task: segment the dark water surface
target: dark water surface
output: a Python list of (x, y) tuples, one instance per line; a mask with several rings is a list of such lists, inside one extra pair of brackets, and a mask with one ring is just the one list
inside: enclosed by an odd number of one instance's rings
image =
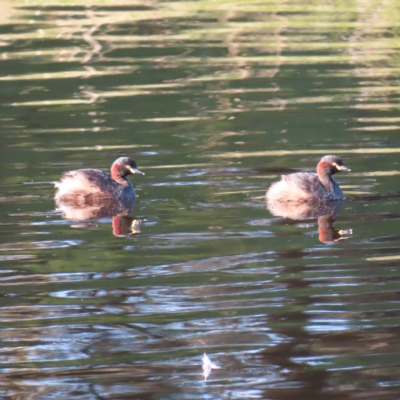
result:
[[(0, 394), (2, 398), (31, 399), (387, 399), (400, 399), (400, 168), (399, 1), (318, 2), (238, 1), (159, 2), (155, 1), (127, 2), (44, 1), (6, 2), (0, 3), (0, 151), (0, 235)], [(55, 210), (53, 182), (66, 170), (87, 167), (107, 169), (119, 155), (133, 156), (146, 175), (130, 178), (140, 195), (129, 217), (114, 218), (103, 214), (84, 222)], [(334, 222), (321, 218), (293, 220), (273, 215), (265, 208), (265, 189), (284, 172), (313, 170), (320, 156), (337, 153), (353, 171), (337, 176), (347, 198)], [(201, 358), (204, 352), (219, 366), (204, 382)]]

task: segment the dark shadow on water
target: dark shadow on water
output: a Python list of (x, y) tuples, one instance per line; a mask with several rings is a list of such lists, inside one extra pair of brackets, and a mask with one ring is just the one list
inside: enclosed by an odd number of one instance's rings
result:
[(319, 240), (323, 243), (335, 242), (339, 240), (343, 239), (347, 236), (352, 234), (352, 230), (350, 229), (343, 230), (334, 228), (334, 218), (340, 211), (344, 202), (340, 201), (314, 202), (304, 202), (300, 203), (287, 201), (275, 202), (267, 201), (266, 205), (272, 215), (284, 218), (298, 221), (299, 220), (317, 219), (318, 223)]
[(84, 228), (94, 226), (99, 219), (108, 218), (112, 218), (113, 235), (122, 237), (134, 235), (140, 232), (140, 227), (142, 220), (129, 216), (130, 213), (135, 203), (135, 198), (123, 199), (125, 200), (115, 201), (105, 200), (93, 202), (89, 204), (85, 203), (70, 202), (56, 201), (57, 211), (61, 211), (63, 218), (74, 222), (70, 227), (77, 228)]

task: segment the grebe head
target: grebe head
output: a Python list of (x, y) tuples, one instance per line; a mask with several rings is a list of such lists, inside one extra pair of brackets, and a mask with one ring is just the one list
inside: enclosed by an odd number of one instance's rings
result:
[(350, 169), (343, 165), (342, 159), (340, 157), (333, 155), (328, 155), (323, 157), (320, 161), (317, 166), (317, 174), (320, 176), (334, 175), (336, 172), (347, 171), (351, 171)]
[(111, 175), (113, 179), (117, 180), (121, 178), (125, 178), (128, 175), (132, 174), (136, 174), (145, 175), (144, 172), (140, 171), (137, 167), (136, 163), (133, 159), (126, 157), (120, 157), (112, 164), (111, 169)]

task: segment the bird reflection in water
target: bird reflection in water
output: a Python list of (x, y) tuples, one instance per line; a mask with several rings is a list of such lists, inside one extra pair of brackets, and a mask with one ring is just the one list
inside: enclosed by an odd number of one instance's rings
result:
[(96, 221), (103, 218), (112, 218), (112, 229), (115, 236), (123, 237), (135, 235), (141, 232), (140, 228), (142, 220), (129, 216), (135, 202), (135, 197), (120, 200), (94, 199), (88, 199), (84, 202), (76, 202), (70, 201), (66, 202), (56, 198), (57, 211), (63, 212), (63, 218), (75, 222), (71, 226), (75, 228), (83, 228), (96, 225)]
[(298, 220), (317, 219), (318, 225), (319, 240), (323, 243), (335, 242), (346, 238), (352, 234), (352, 229), (343, 230), (334, 228), (334, 218), (339, 212), (343, 204), (342, 200), (318, 202), (294, 202), (286, 201), (282, 202), (276, 201), (269, 201), (267, 198), (267, 207), (272, 215), (284, 218), (288, 218), (294, 220)]

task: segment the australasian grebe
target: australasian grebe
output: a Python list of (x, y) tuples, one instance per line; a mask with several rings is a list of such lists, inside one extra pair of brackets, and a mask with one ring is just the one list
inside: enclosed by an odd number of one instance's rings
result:
[(317, 174), (300, 172), (283, 176), (281, 180), (272, 184), (267, 191), (266, 196), (268, 202), (315, 202), (335, 200), (343, 200), (344, 196), (339, 186), (333, 178), (333, 174), (342, 171), (349, 171), (351, 170), (344, 166), (341, 158), (334, 155), (328, 155), (321, 158), (317, 166)]
[(120, 157), (111, 165), (111, 175), (103, 171), (96, 169), (81, 169), (65, 172), (61, 180), (53, 183), (58, 190), (55, 196), (56, 202), (72, 202), (85, 203), (94, 199), (121, 200), (135, 197), (135, 192), (133, 186), (126, 178), (129, 174), (139, 174), (144, 175), (144, 173), (137, 168), (136, 163), (133, 159), (126, 157)]

